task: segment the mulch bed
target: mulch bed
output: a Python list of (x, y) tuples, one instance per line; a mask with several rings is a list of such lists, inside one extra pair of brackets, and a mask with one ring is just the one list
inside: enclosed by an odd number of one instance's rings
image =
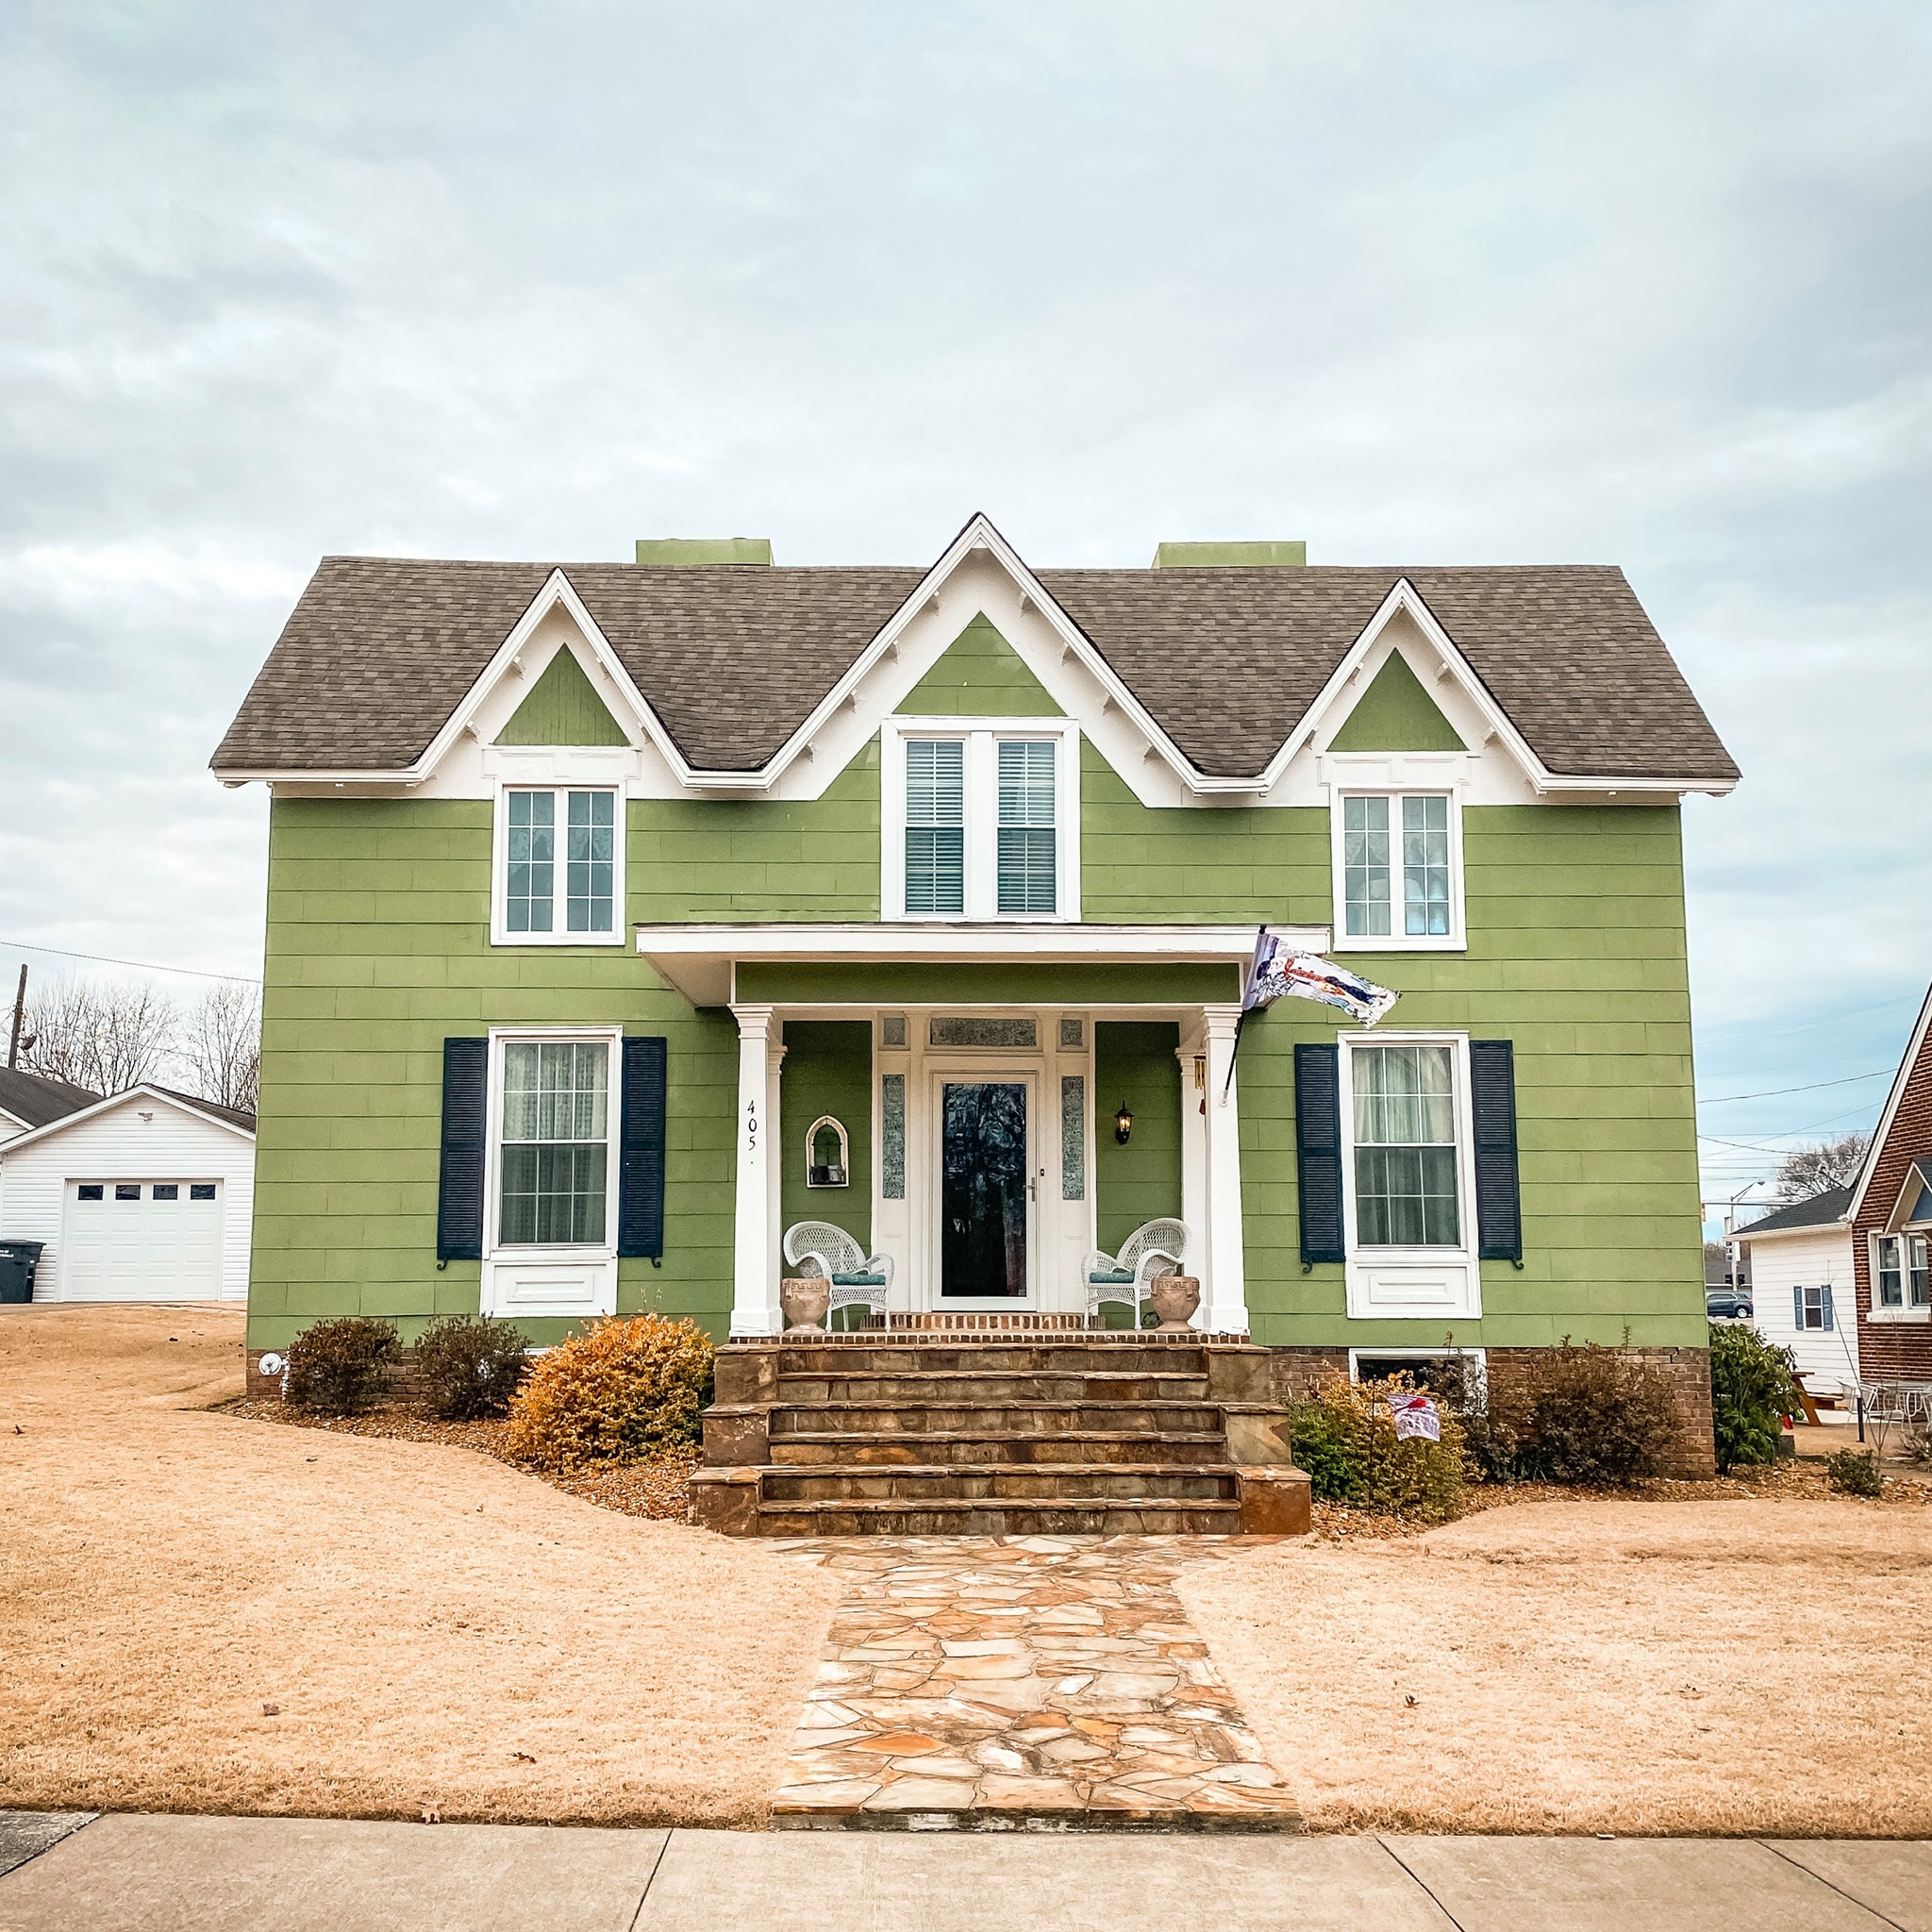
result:
[(346, 1417), (324, 1415), (275, 1400), (242, 1399), (218, 1405), (221, 1411), (257, 1421), (390, 1440), (438, 1443), (485, 1454), (578, 1498), (627, 1515), (679, 1522), (692, 1521), (689, 1478), (701, 1460), (697, 1452), (647, 1463), (626, 1464), (571, 1474), (554, 1474), (512, 1456), (508, 1449), (508, 1424), (505, 1421), (444, 1422), (409, 1409), (379, 1408)]

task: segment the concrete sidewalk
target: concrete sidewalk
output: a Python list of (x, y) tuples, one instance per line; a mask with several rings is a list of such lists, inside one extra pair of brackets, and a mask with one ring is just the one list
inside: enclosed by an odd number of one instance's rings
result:
[(1747, 1924), (1803, 1925), (1810, 1932), (1932, 1932), (1932, 1842), (1174, 1836), (737, 1833), (119, 1815), (0, 1814), (0, 1932), (1132, 1932), (1211, 1924), (1217, 1932), (1695, 1932)]

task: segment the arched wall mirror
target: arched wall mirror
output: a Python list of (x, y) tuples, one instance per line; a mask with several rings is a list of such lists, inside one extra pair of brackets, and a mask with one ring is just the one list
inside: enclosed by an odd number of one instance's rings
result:
[(849, 1185), (849, 1140), (846, 1128), (836, 1117), (822, 1116), (811, 1124), (807, 1137), (807, 1184), (808, 1188), (842, 1188)]

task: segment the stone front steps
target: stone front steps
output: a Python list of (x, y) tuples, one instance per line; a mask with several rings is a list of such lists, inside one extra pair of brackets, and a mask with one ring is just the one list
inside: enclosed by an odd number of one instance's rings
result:
[(1291, 1466), (1284, 1417), (1272, 1393), (1268, 1351), (1237, 1341), (1057, 1333), (977, 1340), (945, 1332), (802, 1338), (729, 1344), (719, 1356), (715, 1404), (705, 1415), (705, 1465), (692, 1479), (698, 1522), (726, 1534), (790, 1537), (1299, 1533), (1308, 1526), (1307, 1478)]

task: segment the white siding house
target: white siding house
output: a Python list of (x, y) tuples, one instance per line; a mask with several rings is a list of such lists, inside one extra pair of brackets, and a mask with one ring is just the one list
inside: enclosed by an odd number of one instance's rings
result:
[(245, 1300), (248, 1283), (255, 1151), (254, 1122), (247, 1114), (156, 1087), (141, 1086), (0, 1143), (0, 1239), (43, 1242), (33, 1295), (37, 1302)]
[(1749, 1253), (1755, 1326), (1768, 1341), (1792, 1351), (1808, 1391), (1816, 1397), (1851, 1390), (1857, 1380), (1856, 1307), (1852, 1232), (1847, 1219), (1851, 1190), (1838, 1189), (1776, 1211), (1737, 1231), (1733, 1239)]

